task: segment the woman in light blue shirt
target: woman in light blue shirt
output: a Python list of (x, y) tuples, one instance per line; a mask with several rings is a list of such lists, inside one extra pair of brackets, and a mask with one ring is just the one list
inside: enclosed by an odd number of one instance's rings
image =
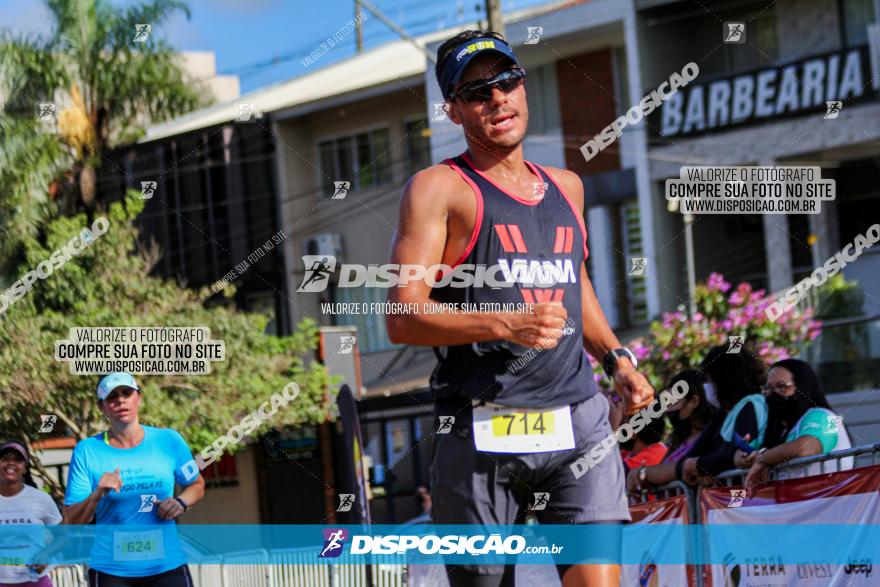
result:
[[(176, 532), (175, 520), (204, 496), (204, 479), (199, 475), (185, 476), (185, 465), (192, 460), (191, 451), (179, 433), (173, 430), (141, 425), (138, 419), (140, 400), (139, 386), (129, 373), (110, 373), (99, 382), (97, 392), (102, 411), (109, 421), (109, 431), (80, 441), (75, 447), (70, 465), (65, 501), (64, 518), (66, 524), (89, 524), (94, 517), (97, 525), (110, 525), (110, 531), (96, 533), (89, 570), (89, 585), (95, 587), (191, 587), (192, 581)], [(185, 489), (174, 497), (175, 483)]]

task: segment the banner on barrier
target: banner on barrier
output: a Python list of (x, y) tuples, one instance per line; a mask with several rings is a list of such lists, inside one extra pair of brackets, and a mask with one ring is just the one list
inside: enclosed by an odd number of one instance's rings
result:
[[(689, 567), (685, 565), (657, 564), (650, 550), (645, 548), (640, 565), (622, 565), (621, 586), (656, 587), (694, 585), (694, 577), (688, 574)], [(673, 497), (629, 506), (633, 524), (647, 524), (677, 526), (689, 524), (687, 496), (678, 495)]]
[[(746, 498), (741, 487), (704, 489), (700, 494), (701, 517), (706, 525), (736, 525), (740, 526), (778, 524), (793, 528), (801, 524), (842, 524), (875, 529), (880, 522), (880, 465), (854, 470), (772, 482), (759, 488), (751, 499)], [(708, 541), (706, 547), (724, 550), (723, 563), (711, 565), (711, 585), (717, 587), (735, 587), (782, 586), (815, 587), (833, 585), (880, 585), (880, 569), (875, 569), (871, 559), (861, 556), (836, 564), (806, 560), (794, 564), (781, 554), (786, 544), (766, 543), (765, 556), (745, 558), (738, 556), (739, 544), (734, 533), (730, 533), (728, 543), (717, 540)], [(843, 537), (827, 535), (828, 544), (839, 548), (841, 539), (856, 545), (863, 540), (858, 531)], [(743, 533), (742, 540), (762, 540), (768, 533), (757, 532), (752, 537)], [(711, 552), (708, 557), (717, 561), (721, 553)]]

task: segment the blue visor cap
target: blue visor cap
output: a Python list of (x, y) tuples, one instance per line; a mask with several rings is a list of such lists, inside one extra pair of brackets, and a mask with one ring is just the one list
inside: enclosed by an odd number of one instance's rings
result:
[(100, 380), (97, 387), (97, 393), (98, 399), (103, 401), (113, 390), (119, 387), (129, 387), (138, 391), (139, 387), (134, 378), (131, 374), (124, 372), (115, 372), (107, 375)]
[(519, 64), (514, 53), (507, 43), (498, 39), (490, 38), (480, 38), (467, 41), (456, 48), (446, 61), (438, 77), (438, 82), (444, 97), (448, 98), (454, 87), (461, 79), (466, 68), (473, 58), (488, 53), (496, 53), (511, 60), (515, 66)]

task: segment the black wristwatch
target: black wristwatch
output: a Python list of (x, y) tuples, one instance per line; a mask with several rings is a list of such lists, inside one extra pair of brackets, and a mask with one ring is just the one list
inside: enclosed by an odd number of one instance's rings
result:
[(637, 367), (638, 362), (634, 354), (629, 349), (623, 348), (617, 348), (607, 353), (603, 358), (602, 362), (605, 375), (609, 378), (613, 378), (617, 363), (618, 358), (623, 357), (628, 358), (634, 367)]
[(175, 500), (183, 507), (184, 513), (186, 513), (188, 509), (188, 505), (186, 503), (182, 498), (178, 497), (174, 497)]

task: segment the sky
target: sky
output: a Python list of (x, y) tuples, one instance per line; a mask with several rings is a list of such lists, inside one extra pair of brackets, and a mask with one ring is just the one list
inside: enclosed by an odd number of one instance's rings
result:
[[(317, 48), (321, 42), (354, 18), (354, 0), (189, 0), (191, 19), (180, 13), (161, 26), (153, 28), (153, 34), (159, 35), (179, 50), (209, 50), (215, 52), (218, 73), (239, 75), (242, 93), (301, 75), (307, 71), (299, 61)], [(475, 9), (484, 5), (484, 0), (373, 0), (374, 5), (413, 36), (477, 19), (482, 14)], [(52, 29), (51, 16), (43, 1), (37, 0), (0, 0), (0, 27), (22, 33), (48, 35)], [(364, 23), (364, 44), (367, 49), (398, 39), (397, 35), (371, 14)], [(353, 33), (307, 69), (311, 72), (355, 53), (355, 37)], [(502, 11), (510, 11), (545, 3), (549, 0), (502, 0)], [(106, 0), (119, 5), (133, 4), (132, 0)]]

